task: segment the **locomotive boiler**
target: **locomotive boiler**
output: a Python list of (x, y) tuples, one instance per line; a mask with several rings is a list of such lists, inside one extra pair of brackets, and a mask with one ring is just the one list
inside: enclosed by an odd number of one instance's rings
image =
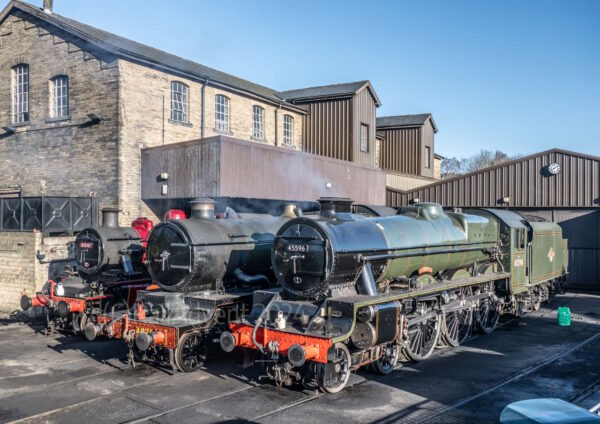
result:
[(437, 346), (456, 346), (466, 339), (475, 326), (486, 334), (494, 330), (502, 313), (520, 314), (536, 308), (558, 288), (567, 268), (567, 244), (559, 227), (552, 223), (531, 223), (506, 210), (478, 209), (464, 213), (459, 210), (444, 213), (440, 205), (423, 203), (403, 208), (394, 216), (368, 218), (350, 214), (350, 199), (321, 199), (321, 215), (293, 219), (284, 224), (278, 232), (273, 245), (272, 258), (273, 269), (281, 289), (255, 291), (253, 299), (253, 309), (249, 315), (230, 323), (230, 331), (221, 335), (221, 346), (227, 352), (239, 347), (257, 350), (268, 357), (266, 373), (280, 386), (298, 380), (306, 384), (314, 379), (324, 392), (337, 392), (345, 386), (352, 370), (370, 363), (377, 372), (386, 374), (392, 371), (398, 360), (425, 360)]
[(209, 290), (218, 290), (231, 283), (247, 282), (253, 285), (268, 284), (272, 277), (270, 258), (271, 247), (275, 232), (287, 218), (267, 215), (245, 214), (243, 219), (214, 219), (214, 206), (212, 201), (202, 200), (192, 201), (193, 219), (167, 222), (157, 225), (150, 235), (148, 242), (148, 269), (154, 280), (165, 292), (187, 292)]
[(93, 339), (99, 332), (115, 338), (122, 338), (128, 343), (131, 363), (146, 361), (186, 372), (197, 369), (218, 344), (219, 333), (228, 328), (228, 323), (250, 310), (253, 290), (271, 287), (274, 283), (270, 257), (271, 247), (276, 231), (294, 214), (293, 207), (289, 207), (282, 216), (247, 214), (225, 219), (216, 219), (213, 200), (199, 199), (191, 203), (192, 211), (191, 219), (158, 224), (151, 232), (148, 239), (147, 254), (148, 269), (153, 279), (163, 290), (138, 293), (136, 305), (124, 314), (107, 314), (100, 317), (98, 325), (87, 325), (86, 336)]
[(77, 272), (65, 275), (58, 281), (49, 280), (35, 296), (31, 297), (24, 294), (21, 299), (22, 310), (27, 310), (33, 306), (43, 307), (43, 315), (47, 329), (50, 333), (56, 328), (73, 330), (80, 334), (88, 323), (96, 323), (98, 314), (110, 310), (123, 310), (128, 308), (135, 299), (137, 291), (148, 287), (151, 281), (143, 261), (147, 235), (154, 224), (150, 219), (140, 217), (133, 221), (131, 227), (118, 227), (118, 210), (112, 208), (102, 209), (102, 226), (98, 228), (87, 228), (78, 233), (74, 242), (74, 256)]
[(355, 293), (370, 295), (377, 294), (377, 282), (404, 280), (414, 275), (430, 275), (463, 267), (473, 263), (489, 261), (490, 255), (495, 248), (498, 230), (496, 221), (475, 215), (444, 213), (440, 205), (430, 204), (403, 208), (400, 215), (380, 218), (362, 219), (350, 214), (351, 200), (321, 199), (321, 219), (299, 218), (286, 223), (278, 232), (273, 253), (273, 265), (279, 284), (289, 293), (299, 298), (319, 300), (323, 298)]

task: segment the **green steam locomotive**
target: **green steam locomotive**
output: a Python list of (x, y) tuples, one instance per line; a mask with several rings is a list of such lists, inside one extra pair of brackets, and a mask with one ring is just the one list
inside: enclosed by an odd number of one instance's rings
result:
[(291, 219), (280, 228), (273, 245), (272, 263), (280, 288), (254, 291), (252, 312), (246, 317), (230, 323), (230, 331), (221, 335), (221, 347), (227, 352), (239, 347), (261, 351), (268, 375), (279, 385), (289, 385), (296, 379), (305, 383), (314, 379), (324, 392), (338, 392), (345, 386), (352, 371), (369, 364), (378, 372), (384, 374), (390, 373), (400, 359), (418, 361), (428, 358), (437, 346), (457, 346), (469, 336), (475, 327), (488, 334), (496, 327), (501, 314), (521, 315), (537, 308), (559, 289), (567, 273), (568, 260), (567, 243), (558, 224), (542, 222), (530, 222), (514, 212), (502, 209), (478, 209), (445, 213), (439, 204), (424, 203), (402, 208), (396, 216), (366, 218), (351, 213), (351, 199), (321, 199), (321, 214)]

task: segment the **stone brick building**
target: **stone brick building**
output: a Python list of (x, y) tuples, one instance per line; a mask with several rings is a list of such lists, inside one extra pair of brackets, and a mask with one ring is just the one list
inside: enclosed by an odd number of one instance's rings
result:
[[(249, 141), (308, 152), (371, 166), (376, 164), (375, 110), (381, 103), (368, 81), (280, 92), (242, 79), (63, 17), (52, 12), (51, 7), (43, 10), (20, 1), (11, 1), (0, 15), (0, 74), (7, 77), (0, 79), (0, 139), (0, 169), (6, 177), (0, 185), (0, 192), (15, 192), (23, 196), (53, 195), (75, 197), (96, 196), (100, 206), (116, 206), (122, 210), (120, 221), (125, 225), (140, 214), (150, 214), (140, 195), (141, 188), (140, 165), (141, 149), (204, 138), (221, 134)], [(425, 172), (416, 172), (418, 176), (433, 177)]]
[[(45, 9), (13, 0), (0, 13), (0, 168), (3, 178), (0, 182), (0, 196), (34, 196), (93, 197), (101, 207), (121, 208), (120, 225), (128, 225), (136, 216), (145, 215), (155, 219), (157, 214), (142, 197), (142, 150), (193, 140), (201, 140), (220, 135), (291, 152), (305, 152), (309, 154), (292, 155), (295, 161), (310, 161), (310, 154), (329, 157), (328, 166), (333, 170), (324, 177), (347, 181), (350, 174), (366, 173), (381, 184), (372, 188), (385, 196), (385, 177), (377, 167), (376, 110), (381, 103), (369, 81), (285, 91), (277, 91), (52, 13), (51, 1), (44, 1)], [(42, 246), (46, 242), (15, 239), (29, 236), (0, 232), (0, 246), (4, 237), (7, 246)], [(295, 174), (287, 184), (310, 184)], [(29, 253), (35, 248), (18, 250)]]

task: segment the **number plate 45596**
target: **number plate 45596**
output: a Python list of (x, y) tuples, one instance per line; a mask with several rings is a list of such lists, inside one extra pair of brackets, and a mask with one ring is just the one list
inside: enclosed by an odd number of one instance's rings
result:
[(307, 245), (294, 244), (290, 244), (289, 246), (288, 244), (287, 250), (291, 252), (300, 252), (305, 253), (309, 251), (309, 246)]

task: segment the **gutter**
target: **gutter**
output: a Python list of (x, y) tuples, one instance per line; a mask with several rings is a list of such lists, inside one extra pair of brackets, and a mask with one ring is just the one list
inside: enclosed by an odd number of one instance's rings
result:
[[(26, 4), (20, 2), (10, 3), (18, 9), (25, 13), (33, 15), (37, 18), (78, 37), (103, 50), (153, 67), (173, 73), (179, 73), (179, 75), (198, 82), (208, 79), (208, 77), (195, 74), (189, 71), (157, 62), (132, 52), (118, 48), (106, 42), (94, 37), (58, 20), (55, 15), (48, 15)], [(241, 89), (218, 81), (212, 81), (212, 85), (221, 87), (233, 92), (258, 99), (275, 106), (279, 105), (277, 101), (259, 94)], [(302, 115), (306, 115), (306, 111), (291, 104), (286, 102), (285, 107)], [(170, 53), (165, 52), (165, 54), (178, 57)], [(183, 58), (178, 58), (182, 60), (188, 60)], [(5, 11), (7, 12), (11, 9)]]

